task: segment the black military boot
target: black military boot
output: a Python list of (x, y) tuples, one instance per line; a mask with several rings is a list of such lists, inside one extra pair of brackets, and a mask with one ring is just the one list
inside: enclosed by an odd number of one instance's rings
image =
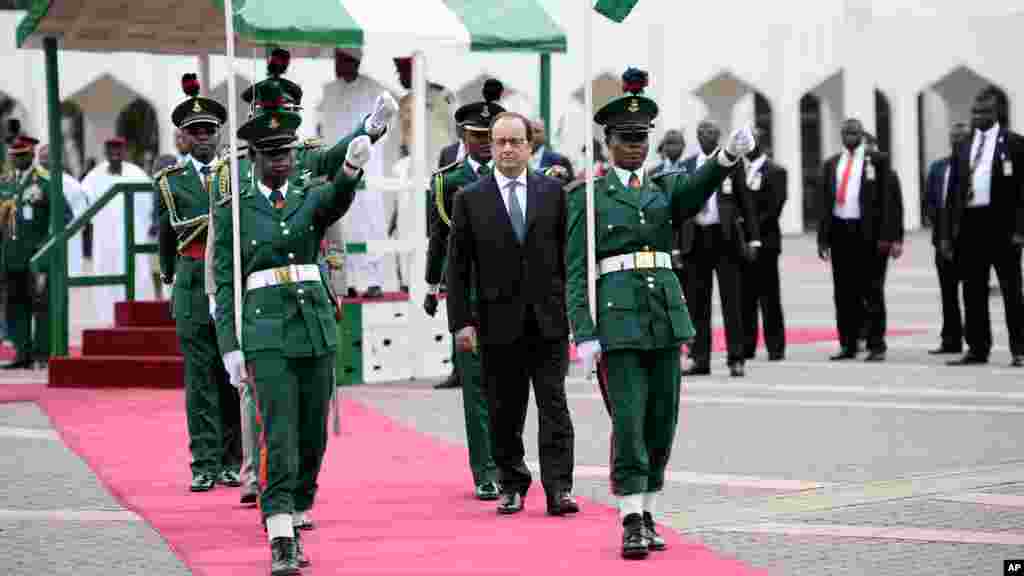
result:
[(655, 523), (652, 515), (646, 511), (643, 513), (644, 535), (648, 542), (648, 548), (652, 551), (662, 551), (667, 548), (665, 540), (657, 533)]
[(633, 513), (627, 515), (623, 520), (623, 532), (622, 557), (628, 559), (642, 559), (647, 557), (649, 552), (648, 540), (645, 537), (645, 531), (643, 517), (639, 514)]
[(270, 544), (272, 559), (270, 576), (297, 576), (301, 574), (296, 549), (295, 538), (279, 537), (273, 538)]
[(299, 566), (303, 568), (310, 566), (311, 562), (305, 553), (301, 536), (301, 531), (295, 529), (295, 537), (296, 557)]

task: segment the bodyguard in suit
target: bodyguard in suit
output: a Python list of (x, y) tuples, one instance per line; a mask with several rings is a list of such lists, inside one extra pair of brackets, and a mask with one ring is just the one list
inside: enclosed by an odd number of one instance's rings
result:
[[(292, 110), (265, 106), (239, 129), (238, 136), (249, 143), (255, 180), (244, 178), (239, 182), (239, 240), (241, 253), (242, 303), (241, 342), (236, 335), (232, 213), (229, 169), (220, 169), (214, 183), (220, 195), (216, 218), (216, 323), (219, 346), (227, 372), (235, 386), (246, 377), (253, 387), (261, 419), (261, 444), (265, 449), (259, 508), (271, 543), (271, 576), (299, 574), (299, 566), (307, 564), (292, 515), (310, 510), (314, 504), (318, 475), (326, 447), (329, 404), (332, 393), (337, 342), (336, 304), (317, 264), (321, 243), (327, 231), (350, 207), (372, 149), (365, 125), (373, 126), (373, 116), (341, 141), (346, 150), (344, 162), (330, 183), (302, 179), (297, 186), (291, 179), (295, 166), (294, 147), (301, 116)], [(388, 120), (398, 108), (387, 94), (379, 96), (376, 109), (385, 101)], [(268, 86), (266, 94), (273, 96), (274, 86)], [(266, 102), (279, 102), (276, 96)]]
[(532, 135), (532, 153), (530, 161), (531, 170), (562, 180), (563, 184), (567, 184), (573, 180), (575, 173), (572, 165), (568, 158), (550, 148), (546, 141), (546, 127), (543, 119), (539, 118), (531, 121)]
[(597, 361), (599, 379), (613, 423), (612, 452), (612, 490), (618, 498), (623, 534), (621, 554), (627, 558), (644, 558), (650, 550), (664, 550), (665, 542), (655, 529), (656, 499), (663, 487), (679, 414), (680, 378), (680, 345), (695, 335), (677, 278), (670, 269), (673, 225), (697, 213), (742, 156), (753, 148), (753, 137), (747, 128), (732, 135), (723, 150), (718, 150), (693, 174), (667, 173), (653, 177), (646, 176), (643, 164), (649, 149), (648, 133), (658, 112), (657, 103), (641, 94), (648, 83), (646, 72), (631, 68), (623, 75), (624, 95), (598, 110), (593, 121), (603, 126), (613, 165), (608, 174), (595, 181), (593, 201), (597, 271), (596, 320), (591, 316), (589, 297), (587, 207), (585, 186), (578, 184), (568, 192), (568, 312), (585, 373), (589, 374)]
[(787, 172), (783, 167), (773, 162), (767, 152), (756, 149), (750, 156), (751, 160), (746, 160), (746, 185), (752, 205), (756, 205), (762, 246), (753, 260), (745, 263), (743, 287), (745, 356), (749, 360), (755, 357), (758, 333), (758, 310), (762, 317), (764, 341), (770, 361), (783, 360), (785, 352), (785, 331), (781, 295), (779, 271), (779, 259), (781, 252), (781, 233), (779, 219), (787, 198)]
[(172, 111), (172, 121), (189, 143), (191, 151), (184, 161), (155, 174), (160, 210), (158, 240), (161, 275), (165, 283), (172, 284), (172, 309), (179, 345), (184, 356), (186, 409), (192, 474), (191, 492), (206, 492), (218, 484), (240, 487), (241, 435), (239, 392), (231, 386), (219, 357), (215, 328), (205, 288), (206, 244), (209, 231), (210, 190), (220, 127), (227, 119), (227, 109), (215, 100), (198, 96), (200, 88), (196, 74), (186, 74), (181, 81), (187, 98)]
[(826, 160), (823, 167), (820, 216), (817, 233), (818, 253), (821, 260), (831, 260), (840, 350), (830, 359), (843, 360), (856, 358), (858, 351), (857, 342), (863, 316), (867, 315), (868, 331), (867, 345), (869, 352), (866, 361), (884, 361), (887, 348), (884, 337), (884, 276), (891, 245), (901, 238), (902, 230), (893, 214), (899, 207), (891, 198), (887, 185), (891, 180), (886, 159), (866, 149), (861, 121), (847, 118), (840, 126), (844, 152)]
[[(434, 174), (426, 277), (428, 292), (424, 304), (425, 312), (432, 317), (436, 314), (439, 285), (442, 280), (446, 263), (453, 197), (461, 190), (491, 173), (493, 169), (490, 130), (491, 120), (505, 110), (496, 101), (501, 92), (497, 80), (487, 79), (484, 90), (484, 100), (460, 107), (455, 114), (456, 121), (460, 127), (468, 154), (463, 160), (445, 167)], [(478, 352), (455, 350), (453, 341), (453, 362), (455, 371), (463, 390), (462, 399), (470, 464), (477, 498), (484, 500), (498, 500), (497, 471), (491, 448), (491, 434), (486, 396), (481, 378), (481, 360)], [(469, 306), (477, 306), (476, 294), (471, 284)]]
[(968, 350), (960, 359), (950, 361), (951, 365), (985, 364), (988, 360), (992, 345), (989, 311), (988, 280), (991, 268), (995, 269), (1004, 303), (1012, 367), (1024, 366), (1024, 298), (1022, 294), (1021, 251), (1024, 244), (1024, 139), (1018, 134), (1009, 131), (996, 120), (998, 96), (994, 90), (986, 89), (975, 100), (972, 112), (973, 138), (958, 144), (952, 160), (946, 210), (942, 211), (941, 248), (946, 258), (953, 258), (964, 286), (965, 333)]
[[(525, 464), (522, 431), (532, 381), (538, 409), (541, 482), (546, 495), (548, 515), (562, 515), (579, 511), (572, 494), (574, 433), (565, 395), (565, 378), (568, 367), (568, 326), (565, 303), (565, 195), (558, 180), (535, 174), (528, 169), (532, 131), (528, 118), (504, 111), (491, 124), (491, 140), (495, 156), (495, 171), (465, 188), (454, 198), (447, 278), (449, 287), (448, 306), (449, 326), (461, 351), (480, 350), (492, 429), (493, 448), (502, 490), (498, 513), (508, 514), (520, 512), (532, 478)], [(474, 308), (471, 295), (475, 288), (478, 303)]]
[[(935, 160), (929, 167), (926, 185), (926, 205), (932, 226), (932, 242), (935, 253), (934, 259), (940, 287), (942, 314), (942, 325), (939, 347), (929, 351), (929, 354), (958, 354), (962, 352), (963, 340), (963, 325), (960, 301), (960, 278), (953, 261), (945, 258), (940, 248), (940, 228), (942, 223), (941, 212), (945, 207), (951, 167), (952, 155)], [(964, 122), (953, 123), (950, 133), (950, 148), (953, 152), (972, 135), (968, 127)]]
[[(736, 163), (728, 176), (706, 202), (698, 214), (684, 222), (680, 234), (680, 250), (684, 265), (684, 289), (695, 323), (697, 334), (689, 353), (693, 364), (685, 371), (686, 375), (710, 375), (712, 295), (713, 275), (717, 275), (727, 346), (727, 363), (732, 377), (744, 376), (745, 350), (742, 292), (742, 274), (744, 262), (755, 259), (761, 244), (757, 209), (747, 191), (743, 163)], [(720, 128), (708, 119), (698, 125), (698, 141), (701, 152), (683, 162), (686, 174), (693, 174), (716, 153), (720, 137)]]

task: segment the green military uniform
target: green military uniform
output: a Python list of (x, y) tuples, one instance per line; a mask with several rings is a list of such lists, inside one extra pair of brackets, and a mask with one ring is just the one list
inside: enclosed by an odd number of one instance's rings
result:
[[(350, 177), (341, 169), (330, 183), (308, 182), (300, 186), (288, 185), (283, 200), (273, 205), (259, 183), (243, 177), (239, 183), (241, 260), (243, 287), (242, 342), (236, 339), (233, 282), (233, 239), (229, 173), (226, 165), (217, 174), (214, 185), (222, 196), (215, 218), (216, 323), (220, 349), (225, 356), (240, 349), (243, 353), (261, 417), (261, 447), (266, 451), (260, 505), (263, 519), (310, 510), (313, 504), (318, 475), (327, 440), (326, 423), (333, 384), (337, 331), (334, 305), (317, 266), (321, 241), (328, 226), (339, 220), (351, 204), (362, 172)], [(262, 109), (238, 131), (257, 150), (274, 150), (293, 145), (300, 116), (287, 110)], [(345, 149), (353, 139), (366, 134), (361, 127), (340, 143)]]
[[(192, 491), (207, 491), (217, 483), (239, 487), (238, 469), (241, 457), (240, 411), (238, 393), (229, 383), (218, 353), (215, 326), (209, 312), (209, 301), (206, 293), (205, 248), (209, 225), (210, 200), (208, 190), (212, 179), (213, 161), (205, 166), (190, 155), (184, 162), (161, 171), (154, 177), (160, 202), (160, 222), (158, 238), (160, 266), (165, 283), (173, 278), (172, 311), (180, 347), (184, 356), (186, 408), (191, 453)], [(199, 86), (194, 74), (185, 74), (182, 85), (188, 98), (174, 109), (171, 120), (181, 131), (204, 124), (216, 132), (228, 116), (223, 106), (214, 100), (198, 97)]]
[[(470, 465), (478, 497), (493, 499), (498, 498), (497, 481), (497, 469), (492, 453), (487, 401), (482, 387), (480, 358), (478, 353), (455, 350), (453, 338), (453, 356), (454, 366), (462, 387), (462, 397)], [(481, 175), (474, 170), (467, 158), (436, 171), (433, 177), (429, 247), (428, 246), (426, 281), (431, 285), (440, 284), (445, 270), (452, 200), (455, 194), (478, 179)], [(475, 303), (475, 289), (471, 289), (471, 305)], [(486, 165), (482, 165), (481, 170), (490, 170)]]
[[(589, 309), (586, 206), (585, 186), (578, 184), (568, 191), (567, 310), (577, 346), (597, 338), (600, 343), (602, 358), (599, 369), (606, 384), (609, 408), (613, 422), (612, 486), (619, 497), (661, 491), (678, 419), (680, 383), (680, 345), (695, 335), (680, 285), (671, 267), (673, 228), (697, 212), (728, 173), (718, 162), (708, 162), (689, 178), (672, 173), (640, 182), (642, 167), (632, 170), (638, 179), (620, 177), (613, 169), (594, 183), (594, 196), (596, 260), (601, 268), (597, 282), (597, 323), (593, 322)], [(594, 121), (614, 131), (629, 132), (643, 142), (658, 108), (652, 100), (639, 95), (643, 85), (597, 111)], [(647, 554), (647, 536), (640, 536), (642, 555)]]
[[(9, 368), (30, 368), (34, 358), (45, 361), (49, 354), (48, 281), (46, 276), (49, 266), (48, 259), (39, 263), (36, 275), (30, 271), (29, 260), (50, 236), (50, 174), (45, 168), (34, 165), (10, 176), (2, 191), (0, 213), (4, 234), (2, 256), (2, 267), (8, 287), (6, 306), (6, 316), (13, 333), (9, 335), (16, 349), (16, 358)], [(9, 149), (10, 156), (33, 154), (37, 139), (21, 135)], [(63, 208), (66, 215), (70, 214), (70, 206), (65, 202)], [(33, 334), (33, 320), (36, 327)]]

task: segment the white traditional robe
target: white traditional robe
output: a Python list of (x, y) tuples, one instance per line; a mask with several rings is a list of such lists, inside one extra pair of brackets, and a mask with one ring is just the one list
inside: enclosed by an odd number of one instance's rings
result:
[[(93, 275), (125, 274), (124, 215), (124, 195), (118, 195), (93, 217), (93, 243), (92, 247)], [(151, 183), (150, 177), (138, 165), (123, 161), (121, 175), (109, 174), (109, 162), (103, 162), (96, 166), (84, 179), (82, 184), (87, 193), (90, 203), (94, 203), (115, 184), (140, 182)], [(126, 289), (121, 286), (102, 286), (91, 288), (94, 319), (101, 325), (113, 325), (114, 302), (126, 300)], [(148, 243), (147, 233), (151, 222), (153, 193), (137, 193), (134, 197), (134, 234), (136, 243)], [(135, 300), (150, 300), (155, 298), (149, 266), (145, 255), (137, 255), (135, 265)]]
[[(82, 184), (72, 176), (65, 172), (62, 183), (63, 194), (71, 209), (74, 219), (78, 218), (90, 206), (90, 200)], [(83, 248), (83, 236), (80, 232), (69, 239), (67, 256), (69, 276), (77, 276), (82, 274)]]

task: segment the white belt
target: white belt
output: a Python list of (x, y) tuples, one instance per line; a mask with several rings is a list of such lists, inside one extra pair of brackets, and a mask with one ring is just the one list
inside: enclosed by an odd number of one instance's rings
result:
[(671, 269), (671, 254), (664, 252), (659, 252), (648, 251), (644, 252), (638, 252), (608, 257), (601, 260), (599, 264), (600, 275), (608, 274), (612, 272), (639, 269), (645, 269), (662, 268)]
[(320, 271), (318, 266), (314, 264), (303, 264), (301, 265), (291, 265), (261, 270), (252, 273), (247, 277), (246, 286), (248, 290), (284, 284), (308, 281), (321, 281)]

